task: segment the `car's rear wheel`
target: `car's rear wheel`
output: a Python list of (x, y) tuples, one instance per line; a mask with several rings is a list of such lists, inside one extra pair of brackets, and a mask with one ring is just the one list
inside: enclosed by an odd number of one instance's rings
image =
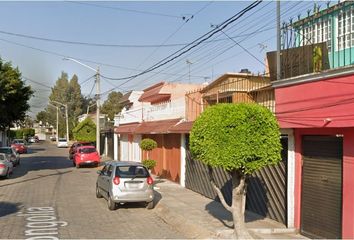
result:
[(115, 210), (116, 210), (117, 205), (116, 204), (111, 198), (109, 195), (107, 201), (108, 209), (112, 211)]
[(101, 194), (99, 189), (97, 185), (96, 186), (96, 198), (102, 198), (102, 194)]
[(149, 209), (153, 209), (154, 207), (154, 203), (152, 200), (150, 203), (149, 201), (146, 205), (146, 208)]
[(9, 168), (6, 174), (5, 178), (8, 179), (10, 178), (10, 170)]

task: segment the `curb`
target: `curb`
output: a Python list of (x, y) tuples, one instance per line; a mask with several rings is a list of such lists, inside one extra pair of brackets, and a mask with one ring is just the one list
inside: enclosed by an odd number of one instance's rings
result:
[(200, 239), (216, 239), (217, 237), (215, 233), (199, 225), (199, 224), (189, 220), (183, 216), (171, 212), (168, 207), (163, 204), (164, 203), (159, 202), (155, 207), (154, 210), (156, 214), (168, 224), (175, 228), (178, 231), (183, 233), (187, 238)]
[(254, 233), (265, 234), (278, 234), (293, 233), (297, 233), (297, 230), (294, 228), (250, 228), (247, 230), (254, 232)]

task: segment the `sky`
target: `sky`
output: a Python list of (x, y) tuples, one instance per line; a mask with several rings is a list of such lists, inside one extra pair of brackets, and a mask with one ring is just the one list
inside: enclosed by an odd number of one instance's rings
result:
[[(83, 95), (93, 97), (95, 93), (94, 82), (95, 69), (99, 68), (101, 76), (101, 100), (105, 100), (109, 92), (116, 91), (142, 90), (158, 82), (200, 83), (211, 82), (226, 72), (238, 72), (242, 69), (249, 69), (252, 73), (261, 74), (265, 71), (264, 60), (267, 52), (276, 50), (276, 3), (272, 1), (264, 1), (224, 28), (200, 44), (158, 68), (145, 74), (141, 73), (163, 60), (179, 50), (209, 32), (217, 29), (222, 23), (250, 5), (252, 1), (112, 1), (105, 2), (101, 1), (63, 1), (59, 2), (49, 1), (25, 1), (0, 2), (0, 56), (3, 61), (10, 62), (20, 70), (24, 79), (35, 91), (35, 95), (30, 101), (31, 108), (28, 115), (33, 116), (46, 107), (51, 89), (63, 71), (69, 74), (69, 80), (75, 73), (78, 77)], [(303, 18), (308, 9), (313, 9), (314, 1), (281, 1), (281, 21), (288, 22), (290, 18), (296, 19), (300, 13)], [(322, 9), (326, 7), (326, 1), (320, 3)], [(134, 78), (128, 78), (137, 74), (142, 74)], [(65, 57), (77, 60), (64, 60)]]

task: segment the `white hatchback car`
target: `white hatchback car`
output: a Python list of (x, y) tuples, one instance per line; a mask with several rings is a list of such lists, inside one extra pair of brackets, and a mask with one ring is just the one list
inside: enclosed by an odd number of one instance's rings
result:
[(106, 163), (102, 170), (97, 172), (99, 173), (96, 184), (96, 197), (99, 198), (103, 197), (107, 199), (108, 206), (109, 210), (115, 210), (119, 204), (123, 204), (129, 202), (144, 202), (147, 209), (152, 209), (154, 206), (154, 199), (153, 180), (149, 172), (141, 163), (122, 161), (112, 161)]
[(66, 138), (59, 138), (57, 143), (57, 147), (60, 148), (67, 148), (68, 147), (68, 143)]

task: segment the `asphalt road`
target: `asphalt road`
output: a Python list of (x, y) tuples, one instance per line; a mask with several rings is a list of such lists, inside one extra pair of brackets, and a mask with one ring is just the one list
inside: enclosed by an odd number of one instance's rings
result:
[(185, 238), (182, 233), (177, 232), (173, 227), (164, 222), (151, 210), (146, 210), (142, 204), (127, 204), (112, 212), (108, 210), (106, 201), (95, 197), (96, 168), (91, 167), (76, 169), (68, 159), (68, 149), (58, 149), (53, 143), (40, 143), (31, 145), (29, 153), (21, 155), (21, 165), (15, 168), (14, 173), (9, 179), (0, 179), (0, 239), (118, 239)]

